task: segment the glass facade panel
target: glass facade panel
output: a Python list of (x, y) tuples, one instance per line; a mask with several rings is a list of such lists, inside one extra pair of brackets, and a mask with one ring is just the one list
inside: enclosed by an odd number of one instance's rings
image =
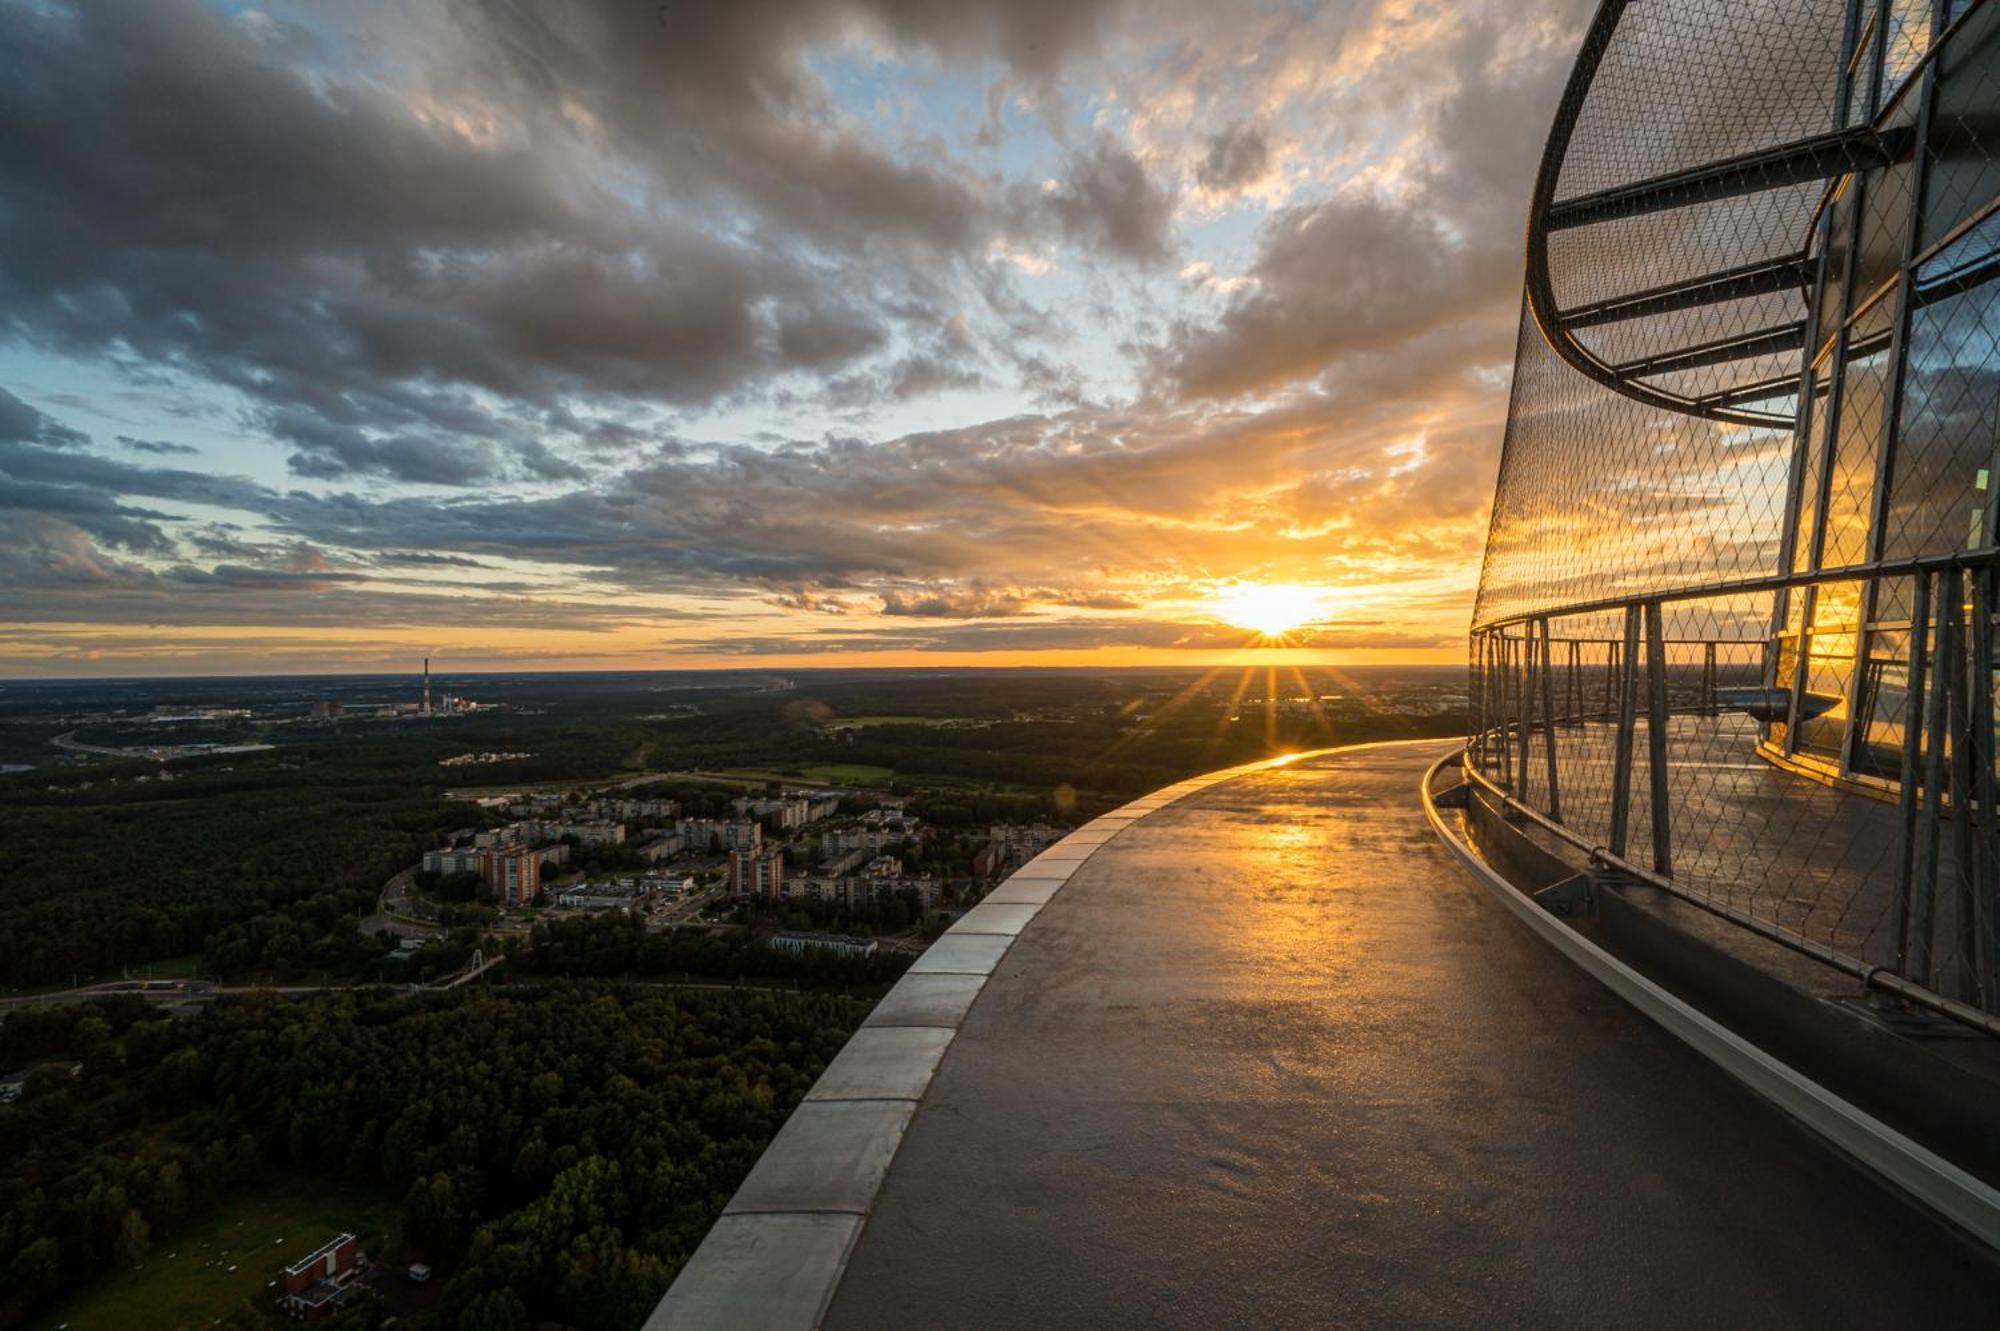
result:
[(1905, 631), (1878, 631), (1867, 634), (1868, 649), (1860, 695), (1860, 707), (1854, 728), (1855, 738), (1852, 766), (1859, 773), (1893, 779), (1899, 772), (1907, 703), (1909, 634)]
[(2000, 80), (2000, 9), (1988, 4), (1973, 12), (1937, 57), (1936, 99), (1926, 145), (1930, 165), (1924, 192), (1924, 216), (1919, 235), (1921, 247), (1929, 247), (2000, 192), (2000, 122), (1992, 113), (1993, 89)]
[(1844, 369), (1842, 391), (1826, 506), (1827, 512), (1820, 567), (1833, 568), (1862, 563), (1869, 559), (1869, 537), (1874, 501), (1878, 453), (1881, 441), (1885, 380), (1889, 359), (1887, 337), (1876, 335), (1864, 347), (1852, 347)]
[(1837, 764), (1841, 757), (1847, 731), (1849, 686), (1851, 679), (1856, 635), (1851, 632), (1815, 631), (1809, 634), (1805, 686), (1801, 696), (1800, 717), (1796, 752)]
[(1919, 268), (1915, 281), (1900, 428), (1886, 517), (1884, 557), (1897, 560), (1985, 546), (1990, 525), (1991, 490), (2000, 408), (1994, 387), (2000, 383), (2000, 229), (1984, 224)]
[(1853, 219), (1858, 193), (1855, 182), (1850, 179), (1840, 185), (1823, 224), (1824, 268), (1824, 287), (1812, 342), (1815, 354), (1825, 354), (1847, 312), (1846, 294), (1850, 277), (1853, 242)]
[(1881, 579), (1875, 589), (1875, 602), (1870, 614), (1870, 623), (1902, 624), (1908, 622), (1913, 612), (1913, 580), (1907, 577)]
[(1917, 68), (1931, 41), (1931, 19), (1936, 0), (1890, 0), (1883, 65), (1877, 105), (1886, 106), (1899, 88)]
[[(1795, 572), (1813, 567), (1814, 545), (1821, 497), (1828, 404), (1822, 385), (1815, 389), (1812, 417), (1802, 458), (1790, 570)], [(1793, 592), (1790, 603), (1795, 611), (1803, 599), (1803, 592)]]
[(1864, 191), (1852, 286), (1857, 307), (1899, 274), (1906, 256), (1914, 161), (1908, 153), (1901, 160), (1870, 174)]

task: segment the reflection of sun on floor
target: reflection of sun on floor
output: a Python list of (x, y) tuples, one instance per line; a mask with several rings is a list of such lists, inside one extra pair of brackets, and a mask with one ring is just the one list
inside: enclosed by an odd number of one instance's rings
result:
[(1214, 597), (1214, 613), (1228, 623), (1254, 631), (1266, 638), (1276, 638), (1319, 617), (1322, 612), (1322, 594), (1318, 588), (1297, 584), (1265, 584), (1242, 581), (1220, 589)]

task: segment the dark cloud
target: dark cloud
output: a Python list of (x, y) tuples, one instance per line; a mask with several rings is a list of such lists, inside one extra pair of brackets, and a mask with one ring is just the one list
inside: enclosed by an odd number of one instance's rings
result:
[[(1433, 97), (1415, 110), (1425, 149), (1407, 190), (1393, 196), (1367, 185), (1276, 211), (1263, 231), (1245, 284), (1214, 323), (1181, 323), (1152, 357), (1160, 381), (1183, 396), (1232, 396), (1313, 378), (1349, 357), (1408, 351), (1419, 339), (1468, 321), (1508, 322), (1518, 297), (1520, 231), (1545, 125), (1568, 69), (1570, 49), (1553, 41), (1509, 62), (1497, 59), (1507, 18), (1468, 19), (1433, 57)], [(1200, 180), (1268, 153), (1260, 137), (1254, 148), (1234, 129), (1210, 141), (1196, 174)], [(1566, 0), (1551, 25), (1580, 24), (1586, 5)], [(1408, 95), (1389, 71), (1374, 86), (1376, 99)]]
[[(1471, 254), (1453, 240), (1435, 217), (1385, 204), (1371, 194), (1353, 194), (1323, 204), (1287, 208), (1272, 219), (1250, 270), (1253, 287), (1233, 300), (1217, 324), (1179, 328), (1159, 359), (1160, 368), (1183, 396), (1232, 396), (1317, 375), (1344, 355), (1373, 352), (1474, 314), (1489, 315), (1511, 295), (1519, 273), (1499, 246)], [(1402, 246), (1425, 257), (1419, 262), (1392, 265), (1381, 258)]]
[[(851, 367), (886, 349), (891, 325), (878, 310), (903, 307), (929, 321), (934, 282), (884, 251), (905, 244), (956, 257), (980, 251), (998, 196), (935, 153), (902, 154), (828, 123), (808, 49), (863, 25), (897, 43), (963, 61), (996, 51), (1040, 78), (1094, 30), (1095, 5), (834, 6), (724, 5), (677, 8), (664, 31), (650, 5), (478, 5), (418, 14), (379, 9), (368, 18), (382, 42), (407, 29), (393, 68), (348, 63), (301, 28), (222, 13), (196, 0), (107, 0), (77, 7), (0, 6), (0, 48), (11, 53), (0, 89), (0, 305), (0, 329), (44, 348), (178, 366), (247, 395), (255, 426), (290, 445), (293, 470), (313, 479), (366, 475), (458, 487), (511, 475), (576, 480), (585, 476), (515, 411), (493, 411), (487, 397), (552, 413), (577, 394), (697, 406), (784, 378)], [(1105, 156), (1082, 174), (1071, 223), (1125, 252), (1158, 249), (1157, 224), (1102, 197), (1119, 165)], [(880, 375), (886, 392), (910, 396), (969, 383), (965, 374), (918, 355)], [(717, 225), (731, 209), (748, 208), (755, 225)]]
[(0, 387), (0, 443), (36, 443), (52, 447), (73, 447), (87, 442), (87, 435), (61, 424)]
[(1048, 205), (1070, 239), (1103, 249), (1116, 256), (1139, 264), (1162, 261), (1171, 251), (1175, 195), (1155, 182), (1135, 154), (1110, 140), (1100, 138), (1090, 150), (1073, 158), (1058, 190), (1048, 197)]
[(953, 588), (936, 587), (915, 591), (888, 590), (883, 593), (882, 613), (889, 616), (958, 619), (1004, 618), (1021, 614), (1031, 603), (1029, 599), (1014, 591), (998, 591), (981, 588)]
[(1196, 168), (1196, 179), (1203, 188), (1220, 193), (1234, 192), (1258, 181), (1267, 174), (1270, 164), (1269, 144), (1263, 131), (1253, 125), (1241, 125), (1219, 132), (1207, 141), (1206, 150)]
[(374, 556), (374, 562), (387, 566), (418, 567), (439, 567), (480, 569), (492, 567), (478, 560), (460, 556), (414, 551), (393, 551), (379, 553)]
[(129, 450), (159, 456), (189, 456), (198, 455), (200, 451), (194, 447), (168, 441), (143, 439), (126, 436), (117, 436), (117, 442)]

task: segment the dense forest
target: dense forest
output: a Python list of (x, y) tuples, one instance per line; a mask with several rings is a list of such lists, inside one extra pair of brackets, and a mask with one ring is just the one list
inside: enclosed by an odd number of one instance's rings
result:
[[(510, 953), (512, 974), (565, 977), (690, 976), (752, 980), (775, 980), (808, 987), (885, 987), (907, 969), (913, 957), (886, 950), (863, 958), (821, 951), (793, 953), (770, 948), (760, 935), (747, 930), (676, 929), (649, 933), (637, 917), (615, 913), (538, 922), (531, 930), (526, 944)], [(909, 928), (915, 912), (910, 901), (892, 899), (874, 907), (870, 917), (899, 928)], [(821, 929), (836, 921), (825, 913), (780, 923)]]
[(692, 992), (632, 983), (584, 981), (397, 998), (352, 994), (303, 1001), (229, 1001), (191, 1020), (160, 1020), (139, 1000), (16, 1011), (0, 1022), (0, 1057), (48, 1060), (18, 1102), (0, 1107), (0, 1327), (20, 1325), (52, 1297), (116, 1263), (135, 1263), (196, 1215), (272, 1170), (366, 1183), (401, 1201), (397, 1257), (432, 1261), (449, 1275), (435, 1314), (440, 1326), (516, 1331), (546, 1317), (592, 1331), (637, 1327), (784, 1118), (865, 1014), (868, 1002), (829, 993)]

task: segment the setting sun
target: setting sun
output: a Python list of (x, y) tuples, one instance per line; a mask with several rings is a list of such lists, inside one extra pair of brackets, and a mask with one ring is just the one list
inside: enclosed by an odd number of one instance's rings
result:
[(1267, 638), (1276, 638), (1320, 617), (1323, 612), (1323, 593), (1317, 588), (1296, 584), (1266, 584), (1243, 582), (1218, 590), (1214, 603), (1215, 613), (1228, 623), (1254, 631)]

